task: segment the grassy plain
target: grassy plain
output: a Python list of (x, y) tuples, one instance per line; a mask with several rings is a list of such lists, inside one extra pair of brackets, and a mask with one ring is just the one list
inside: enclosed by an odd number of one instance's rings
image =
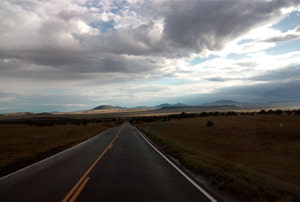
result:
[[(179, 159), (184, 165), (198, 173), (208, 177), (211, 182), (222, 189), (228, 189), (243, 194), (250, 201), (300, 201), (300, 116), (290, 115), (240, 115), (227, 117), (223, 116), (202, 117), (181, 119), (173, 119), (169, 121), (158, 121), (146, 123), (139, 123), (138, 126), (142, 131), (155, 141), (168, 153)], [(207, 127), (208, 119), (215, 124), (211, 127)]]
[(35, 161), (63, 150), (85, 140), (90, 138), (115, 125), (112, 121), (108, 123), (104, 122), (102, 123), (90, 123), (79, 125), (71, 124), (47, 126), (38, 126), (23, 124), (0, 124), (0, 172), (0, 176), (8, 173), (14, 170), (19, 169), (27, 164), (33, 163)]

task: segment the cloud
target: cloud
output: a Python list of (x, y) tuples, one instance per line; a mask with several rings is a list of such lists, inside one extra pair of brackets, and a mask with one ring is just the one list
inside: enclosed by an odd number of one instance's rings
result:
[(167, 39), (176, 47), (200, 52), (204, 49), (213, 50), (211, 51), (223, 49), (227, 43), (257, 27), (260, 26), (277, 21), (283, 16), (281, 9), (285, 7), (289, 7), (295, 5), (296, 1), (254, 1), (249, 2), (245, 1), (190, 1), (187, 5), (185, 2), (177, 1), (168, 1), (169, 11), (166, 15), (165, 20), (165, 27), (164, 32)]
[(277, 42), (288, 41), (298, 39), (300, 38), (299, 27), (299, 26), (297, 27), (296, 28), (292, 30), (288, 30), (288, 31), (283, 33), (278, 31), (273, 34), (273, 37), (272, 35), (267, 37), (263, 40), (261, 41), (270, 42)]
[(253, 102), (261, 100), (267, 101), (286, 100), (291, 100), (300, 99), (300, 94), (298, 90), (300, 86), (300, 81), (298, 78), (298, 80), (279, 82), (273, 82), (262, 84), (253, 85), (247, 86), (241, 86), (234, 88), (222, 89), (222, 94), (231, 97), (235, 98), (239, 97), (243, 99), (244, 100), (248, 100)]
[[(128, 72), (128, 66), (120, 64), (129, 62), (123, 55), (147, 56), (151, 55), (167, 57), (180, 56), (188, 56), (192, 53), (200, 53), (209, 50), (213, 51), (223, 49), (226, 44), (255, 27), (275, 21), (282, 17), (281, 8), (292, 6), (295, 1), (257, 1), (249, 3), (245, 1), (193, 1), (188, 3), (177, 1), (164, 1), (165, 9), (159, 9), (154, 2), (149, 2), (148, 8), (152, 8), (146, 13), (147, 2), (137, 3), (132, 2), (119, 4), (114, 1), (88, 2), (82, 1), (76, 5), (72, 0), (42, 2), (32, 1), (21, 3), (15, 3), (7, 1), (2, 1), (1, 28), (0, 58), (10, 58), (22, 60), (28, 64), (45, 65), (61, 69), (65, 68), (80, 72), (99, 71)], [(101, 25), (108, 20), (117, 31), (101, 32)], [(129, 66), (134, 66), (135, 71), (145, 71), (134, 63)], [(96, 22), (100, 27), (94, 26)], [(158, 68), (153, 65), (153, 69)], [(94, 11), (90, 12), (91, 7)]]
[(291, 81), (298, 80), (300, 77), (300, 63), (296, 64), (292, 64), (286, 67), (283, 67), (279, 69), (275, 70), (270, 70), (265, 72), (261, 75), (250, 78), (251, 80), (260, 81), (267, 81), (278, 82)]
[[(250, 80), (255, 83), (260, 82), (273, 82), (272, 78), (294, 78), (298, 69), (288, 72), (270, 72), (291, 65), (289, 61), (278, 58), (266, 57), (262, 51), (275, 46), (279, 41), (294, 40), (299, 39), (299, 26), (292, 30), (285, 32), (271, 28), (271, 25), (276, 23), (285, 17), (288, 13), (298, 9), (300, 4), (297, 0), (273, 1), (258, 0), (252, 1), (222, 1), (218, 0), (206, 1), (202, 0), (184, 1), (160, 0), (142, 1), (130, 0), (126, 1), (112, 0), (94, 1), (54, 0), (44, 1), (30, 0), (26, 1), (4, 0), (0, 2), (0, 90), (5, 97), (12, 97), (27, 100), (27, 104), (41, 102), (71, 106), (84, 104), (84, 99), (78, 98), (75, 104), (67, 93), (60, 96), (67, 101), (59, 103), (54, 99), (40, 94), (49, 89), (79, 89), (80, 93), (102, 87), (88, 99), (90, 103), (120, 99), (123, 103), (134, 95), (137, 99), (145, 101), (152, 98), (166, 97), (171, 98), (181, 94), (185, 95), (210, 92), (215, 92), (223, 86), (230, 86), (239, 85)], [(210, 59), (198, 65), (192, 66), (185, 65), (195, 57), (205, 57), (209, 55), (221, 56), (220, 58)], [(178, 79), (179, 84), (153, 84), (153, 81), (162, 81), (165, 77)], [(247, 55), (247, 59), (230, 59), (230, 53), (239, 54), (242, 58)], [(12, 104), (6, 99), (0, 102), (6, 105)], [(184, 84), (180, 83), (180, 79), (190, 82)], [(269, 76), (263, 73), (270, 69)], [(249, 39), (244, 43), (237, 43)], [(262, 56), (257, 56), (258, 51)]]
[(228, 99), (251, 103), (251, 102), (255, 103), (264, 102), (274, 101), (295, 100), (300, 100), (300, 94), (298, 90), (296, 90), (300, 88), (300, 80), (296, 80), (292, 81), (278, 82), (273, 82), (260, 84), (250, 83), (242, 85), (221, 88), (216, 91), (212, 93), (205, 93), (190, 95), (183, 97), (176, 98), (178, 102), (183, 100), (189, 104), (196, 104), (194, 105), (210, 102), (217, 100), (224, 99)]
[(276, 42), (287, 41), (300, 38), (300, 34), (286, 34), (288, 35), (273, 37), (266, 40), (264, 41), (269, 42)]

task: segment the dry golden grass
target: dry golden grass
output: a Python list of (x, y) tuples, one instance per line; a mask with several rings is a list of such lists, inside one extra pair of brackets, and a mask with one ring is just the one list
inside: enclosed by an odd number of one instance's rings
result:
[[(276, 115), (263, 115), (249, 116), (245, 116), (220, 117), (204, 117), (172, 120), (167, 122), (158, 122), (142, 123), (139, 127), (146, 132), (165, 144), (173, 145), (173, 153), (183, 161), (193, 168), (201, 167), (204, 161), (210, 160), (209, 164), (219, 163), (240, 169), (245, 170), (245, 173), (256, 173), (254, 179), (259, 177), (268, 179), (269, 183), (274, 180), (274, 184), (268, 185), (268, 189), (287, 185), (291, 185), (294, 192), (300, 191), (300, 116)], [(230, 181), (233, 179), (239, 180), (243, 177), (233, 177), (235, 171), (230, 170), (221, 174), (218, 178), (222, 178), (222, 175), (232, 175)], [(222, 187), (226, 187), (226, 180), (222, 185), (222, 179), (212, 179), (216, 183)], [(206, 126), (208, 120), (214, 121), (214, 127), (209, 127)], [(210, 169), (218, 169), (213, 165), (209, 165)], [(239, 186), (243, 183), (237, 184), (235, 186)], [(287, 191), (283, 188), (283, 192)], [(254, 189), (253, 187), (248, 189)]]
[(85, 125), (72, 125), (74, 124), (62, 125), (46, 126), (42, 127), (25, 125), (26, 124), (0, 124), (0, 132), (1, 130), (0, 139), (0, 169), (10, 164), (15, 163), (21, 160), (31, 159), (43, 153), (48, 152), (55, 149), (62, 150), (83, 141), (96, 135), (108, 128), (112, 127), (114, 123), (89, 123)]

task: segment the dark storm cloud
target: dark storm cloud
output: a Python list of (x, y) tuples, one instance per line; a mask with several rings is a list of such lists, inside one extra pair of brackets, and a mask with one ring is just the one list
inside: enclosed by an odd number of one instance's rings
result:
[(266, 40), (263, 41), (265, 42), (276, 42), (287, 41), (300, 38), (300, 35), (298, 34), (299, 35), (295, 34), (289, 34), (282, 36), (278, 36), (270, 38)]
[(300, 91), (297, 89), (300, 89), (300, 79), (297, 80), (280, 82), (276, 81), (277, 82), (271, 82), (263, 84), (241, 85), (233, 87), (227, 88), (222, 88), (215, 92), (210, 94), (205, 94), (189, 96), (183, 99), (188, 103), (193, 104), (199, 104), (207, 102), (211, 102), (217, 100), (224, 99), (228, 99), (235, 100), (243, 102), (265, 102), (269, 101), (292, 100), (300, 100)]
[(200, 53), (203, 49), (214, 50), (220, 50), (230, 41), (256, 27), (277, 19), (282, 15), (280, 9), (298, 4), (296, 0), (292, 1), (258, 1), (188, 1), (188, 3), (184, 1), (170, 1), (169, 4), (170, 9), (165, 18), (165, 29), (164, 31), (166, 39), (175, 46), (179, 48), (186, 48)]
[(289, 99), (300, 99), (300, 91), (298, 90), (300, 87), (300, 81), (299, 79), (297, 80), (290, 81), (276, 82), (271, 82), (263, 84), (259, 84), (247, 86), (239, 86), (234, 88), (222, 89), (222, 95), (229, 97), (238, 98), (236, 97), (244, 98), (244, 100), (248, 99), (250, 101), (261, 101), (265, 100), (267, 101)]
[(282, 82), (298, 80), (300, 77), (300, 64), (293, 64), (274, 70), (270, 70), (266, 71), (260, 75), (259, 76), (249, 77), (243, 76), (245, 77), (212, 77), (206, 78), (206, 80), (216, 82), (223, 82), (237, 80), (257, 81), (272, 82)]
[(293, 64), (295, 65), (290, 65), (286, 67), (280, 69), (267, 71), (262, 75), (250, 78), (250, 80), (257, 81), (278, 81), (291, 80), (289, 81), (298, 80), (300, 77), (300, 64)]

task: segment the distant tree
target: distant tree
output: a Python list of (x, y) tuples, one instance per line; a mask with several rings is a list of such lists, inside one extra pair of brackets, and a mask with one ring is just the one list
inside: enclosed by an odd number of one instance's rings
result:
[(292, 113), (292, 111), (288, 110), (285, 112), (289, 115), (293, 114)]
[(294, 111), (295, 115), (300, 115), (300, 110), (296, 110)]
[(219, 116), (221, 114), (219, 112), (215, 112), (214, 111), (213, 116)]
[(180, 113), (179, 118), (186, 118), (187, 116), (186, 112), (181, 112), (181, 115)]
[(220, 115), (222, 116), (226, 116), (226, 113), (225, 112), (221, 112)]
[(265, 110), (262, 110), (258, 113), (261, 114), (267, 114)]
[(206, 117), (210, 115), (206, 112), (202, 112), (202, 114), (201, 112), (199, 116), (202, 117)]
[(228, 111), (226, 114), (226, 116), (234, 116), (238, 115), (236, 112), (232, 111)]

